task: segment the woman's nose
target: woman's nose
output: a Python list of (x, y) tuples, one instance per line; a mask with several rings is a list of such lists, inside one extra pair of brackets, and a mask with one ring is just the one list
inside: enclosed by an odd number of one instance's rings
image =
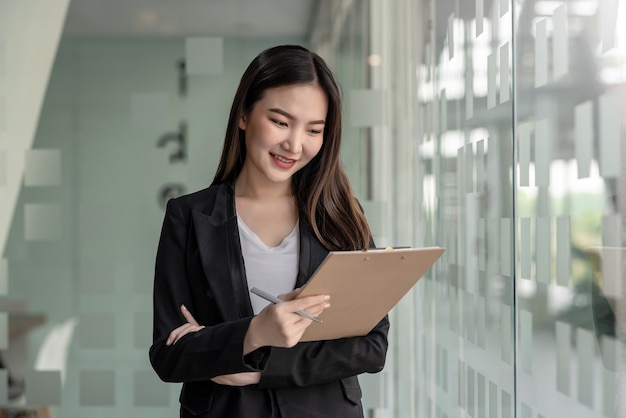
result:
[(302, 137), (300, 133), (295, 132), (291, 131), (289, 136), (282, 144), (283, 149), (293, 154), (299, 154), (302, 150)]

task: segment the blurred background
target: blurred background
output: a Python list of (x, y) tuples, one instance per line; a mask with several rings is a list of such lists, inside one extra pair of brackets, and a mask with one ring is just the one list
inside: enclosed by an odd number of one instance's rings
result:
[(343, 161), (379, 245), (444, 246), (448, 251), (393, 311), (388, 361), (382, 373), (360, 377), (367, 418), (416, 417), (626, 417), (624, 337), (626, 314), (623, 298), (626, 197), (626, 27), (626, 0), (183, 0), (0, 0), (0, 416), (79, 417), (177, 417), (180, 385), (161, 383), (149, 365), (148, 350), (151, 343), (153, 263), (165, 205), (168, 198), (201, 189), (210, 184), (219, 158), (230, 105), (244, 68), (262, 49), (279, 44), (301, 44), (321, 54), (336, 74), (344, 97)]

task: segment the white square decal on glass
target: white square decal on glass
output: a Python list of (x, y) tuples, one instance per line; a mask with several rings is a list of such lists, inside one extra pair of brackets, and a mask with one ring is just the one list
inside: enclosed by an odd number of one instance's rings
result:
[(56, 149), (34, 149), (26, 151), (25, 162), (25, 179), (24, 181), (26, 186), (58, 186), (61, 182), (61, 151)]
[(188, 37), (185, 42), (186, 68), (186, 73), (190, 75), (199, 75), (222, 74), (224, 69), (223, 60), (223, 38), (219, 37)]

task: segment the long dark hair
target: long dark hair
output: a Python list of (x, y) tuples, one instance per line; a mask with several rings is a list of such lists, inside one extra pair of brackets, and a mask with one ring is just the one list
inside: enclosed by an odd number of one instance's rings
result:
[(303, 47), (295, 45), (283, 45), (268, 49), (259, 54), (249, 65), (242, 77), (231, 107), (222, 155), (212, 185), (235, 180), (241, 171), (246, 157), (245, 132), (239, 128), (239, 118), (250, 113), (256, 102), (260, 100), (267, 89), (281, 86), (315, 82), (324, 90), (328, 99), (328, 111), (325, 121), (323, 145), (319, 153), (304, 167), (292, 176), (292, 190), (300, 213), (308, 222), (319, 241), (329, 250), (354, 250), (367, 248), (371, 240), (371, 232), (360, 207), (353, 195), (349, 181), (340, 159), (341, 135), (341, 96), (332, 72), (322, 58)]

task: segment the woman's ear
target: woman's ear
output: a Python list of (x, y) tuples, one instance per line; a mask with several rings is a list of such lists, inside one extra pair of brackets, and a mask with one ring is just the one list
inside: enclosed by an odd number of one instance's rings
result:
[(239, 123), (238, 125), (240, 129), (245, 131), (246, 129), (246, 119), (247, 119), (245, 114), (239, 117)]

